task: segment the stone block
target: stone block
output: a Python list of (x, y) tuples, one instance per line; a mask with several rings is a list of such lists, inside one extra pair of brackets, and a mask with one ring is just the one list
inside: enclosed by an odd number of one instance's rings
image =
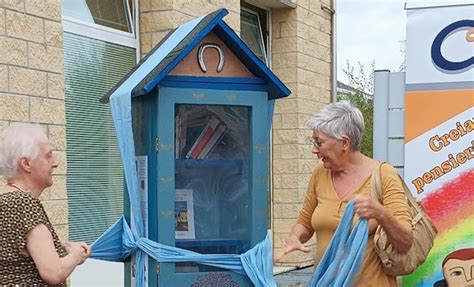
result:
[(299, 162), (298, 169), (297, 173), (305, 173), (312, 172), (315, 166), (317, 165), (318, 161), (316, 155), (315, 155), (310, 152), (306, 151), (306, 154), (311, 155), (311, 158), (305, 159), (301, 159), (297, 162)]
[(25, 11), (25, 7), (24, 0), (2, 0), (0, 6), (6, 8), (18, 11), (23, 12)]
[(29, 122), (29, 101), (28, 97), (3, 93), (0, 93), (0, 120), (13, 121), (20, 121)]
[(62, 24), (59, 22), (45, 20), (45, 38), (46, 44), (50, 46), (62, 48), (63, 46), (63, 31)]
[(15, 93), (33, 96), (44, 97), (46, 96), (46, 73), (41, 71), (11, 66), (9, 69), (9, 74), (10, 92)]
[(322, 32), (321, 30), (311, 27), (310, 31), (309, 32), (309, 40), (312, 42), (317, 43), (325, 47), (331, 48), (331, 34), (329, 33)]
[(2, 54), (0, 58), (0, 63), (7, 64), (22, 66), (27, 66), (27, 43), (23, 40), (15, 39), (4, 36), (0, 36), (0, 50)]
[(273, 140), (274, 144), (297, 144), (298, 142), (298, 130), (296, 129), (288, 129), (286, 130), (274, 130), (273, 136), (274, 134), (274, 136)]
[(1, 8), (0, 9), (0, 35), (4, 35), (6, 32), (5, 14), (5, 12), (6, 14), (5, 9)]
[[(151, 10), (154, 11), (170, 10), (174, 8), (174, 2), (178, 2), (174, 0), (146, 0), (145, 3), (148, 2), (152, 3), (151, 4)], [(188, 5), (191, 4), (188, 0)]]
[(151, 4), (152, 0), (139, 0), (139, 6), (140, 12), (147, 12), (151, 11)]
[(26, 12), (40, 17), (59, 22), (61, 21), (61, 1), (57, 0), (25, 0)]
[(299, 203), (298, 196), (298, 189), (296, 188), (285, 188), (279, 189), (275, 188), (273, 194), (273, 202), (278, 204), (279, 203)]
[[(273, 162), (273, 172), (277, 174), (292, 174), (297, 173), (298, 169), (298, 160), (293, 158), (294, 159), (274, 159)], [(285, 188), (285, 187), (282, 183), (282, 187)], [(284, 151), (282, 151), (282, 154), (284, 154)]]
[(142, 54), (146, 55), (147, 53), (151, 51), (152, 47), (152, 33), (141, 33), (140, 41), (141, 49)]
[(69, 241), (69, 226), (66, 224), (59, 224), (53, 226), (59, 238), (62, 242), (66, 242)]
[(66, 127), (62, 125), (50, 125), (49, 127), (49, 131), (48, 136), (51, 144), (54, 150), (65, 150), (67, 149), (66, 138)]
[(302, 53), (298, 53), (297, 56), (297, 64), (298, 68), (300, 68), (320, 74), (330, 76), (331, 74), (331, 70), (332, 68), (330, 62), (319, 59), (311, 55), (304, 54)]
[[(224, 20), (239, 36), (240, 34), (241, 29), (240, 24), (240, 13), (239, 13), (232, 11), (231, 11), (228, 16), (225, 17)], [(216, 9), (218, 8), (217, 6)]]
[(286, 53), (282, 53), (280, 54), (281, 60), (281, 66), (285, 68), (296, 68), (297, 66), (297, 53), (295, 52), (290, 52)]
[(65, 124), (65, 105), (64, 101), (60, 100), (53, 99), (39, 98), (30, 98), (30, 104), (31, 120), (34, 122), (63, 125)]
[(298, 112), (298, 108), (297, 104), (298, 104), (296, 97), (292, 96), (289, 96), (289, 97), (276, 101), (275, 106), (275, 110), (273, 111), (277, 114), (291, 113), (295, 113)]
[(302, 205), (303, 204), (296, 203), (298, 204), (292, 203), (288, 203), (290, 204), (283, 203), (285, 204), (281, 204), (281, 210), (282, 208), (281, 215), (282, 217), (280, 218), (292, 219), (295, 223), (296, 221), (295, 219), (298, 217), (300, 209), (301, 209)]
[(163, 31), (161, 32), (155, 32), (151, 33), (151, 45), (152, 49), (170, 32), (168, 31)]
[(283, 219), (284, 218), (275, 218), (273, 224), (274, 224), (273, 226), (275, 230), (284, 231), (290, 231), (292, 227), (295, 223), (295, 219), (291, 218), (292, 219), (287, 218)]
[(54, 225), (68, 224), (68, 207), (67, 200), (44, 200), (42, 203), (49, 218), (51, 223)]
[[(272, 149), (272, 158), (275, 159), (280, 159), (282, 158), (281, 145), (282, 144), (277, 143), (276, 145), (274, 141), (273, 140)], [(274, 131), (273, 132), (274, 134)]]
[(272, 10), (272, 21), (275, 22), (282, 22), (296, 20), (297, 18), (296, 10), (298, 10), (298, 8), (296, 9), (276, 9)]
[(272, 52), (275, 53), (293, 52), (297, 52), (298, 51), (297, 46), (297, 39), (295, 35), (294, 37), (290, 37), (274, 38), (272, 41)]
[(55, 175), (66, 175), (67, 173), (67, 156), (66, 151), (55, 151), (53, 152), (56, 162), (57, 160), (58, 167), (55, 169), (54, 174)]
[(282, 114), (282, 128), (286, 129), (290, 128), (290, 129), (299, 127), (298, 122), (298, 115), (296, 114)]
[(273, 115), (272, 126), (273, 129), (277, 129), (281, 128), (282, 124), (281, 126), (282, 119), (281, 118), (281, 114), (274, 113)]
[(298, 144), (282, 144), (280, 145), (281, 149), (282, 159), (293, 159), (295, 160), (299, 158), (298, 149)]
[[(301, 179), (301, 175), (297, 174), (282, 174), (282, 188), (285, 189), (298, 189), (299, 187), (299, 182)], [(294, 202), (295, 199), (293, 199), (293, 200), (289, 202)]]
[(65, 175), (55, 175), (54, 177), (53, 175), (53, 180), (54, 184), (50, 187), (43, 193), (47, 199), (52, 200), (67, 200), (66, 177)]
[(9, 36), (26, 40), (40, 43), (44, 43), (44, 38), (43, 19), (33, 16), (18, 12), (7, 10), (6, 13), (6, 34)]
[(275, 174), (273, 174), (273, 176), (272, 187), (275, 188), (280, 189), (281, 187), (281, 175)]
[(285, 83), (293, 83), (297, 82), (297, 77), (296, 68), (280, 68), (278, 69), (273, 69), (273, 71), (277, 77), (279, 77), (280, 80)]
[(59, 99), (63, 99), (65, 98), (65, 94), (64, 79), (63, 75), (61, 74), (48, 73), (47, 78), (48, 97), (51, 98)]
[(63, 73), (63, 49), (55, 47), (33, 43), (29, 43), (28, 56), (30, 67), (46, 71), (53, 72), (60, 74)]
[(288, 21), (280, 22), (280, 35), (282, 38), (293, 37), (297, 36), (297, 25), (299, 25), (300, 24), (295, 21), (294, 20), (292, 21)]
[(140, 26), (141, 32), (155, 32), (174, 29), (173, 28), (179, 24), (175, 23), (173, 19), (173, 15), (174, 11), (158, 11), (154, 12), (141, 13), (141, 17)]
[(7, 92), (8, 90), (8, 67), (5, 65), (0, 65), (0, 92)]
[(273, 39), (277, 38), (281, 38), (281, 26), (280, 22), (273, 22), (272, 25), (272, 37)]

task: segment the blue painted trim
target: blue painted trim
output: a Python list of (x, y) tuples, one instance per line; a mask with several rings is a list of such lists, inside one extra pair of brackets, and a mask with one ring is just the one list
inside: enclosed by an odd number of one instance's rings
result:
[(249, 67), (251, 71), (257, 71), (257, 74), (262, 76), (269, 81), (269, 85), (273, 84), (276, 88), (270, 96), (269, 94), (269, 99), (273, 99), (285, 97), (289, 96), (291, 92), (269, 68), (257, 57), (237, 35), (224, 21), (220, 21), (216, 27), (216, 31), (218, 34), (235, 54)]
[(198, 34), (184, 50), (159, 74), (154, 78), (154, 80), (147, 84), (144, 89), (147, 94), (167, 75), (185, 56), (189, 54), (196, 45), (222, 20), (222, 18), (228, 14), (228, 11), (224, 9), (224, 10), (219, 13), (208, 25), (208, 26), (203, 29), (200, 34)]
[(234, 78), (212, 77), (205, 77), (183, 76), (167, 76), (158, 84), (163, 87), (185, 88), (200, 89), (223, 90), (250, 91), (256, 91), (267, 92), (267, 86), (263, 80), (259, 78)]
[(263, 79), (259, 78), (234, 77), (209, 77), (189, 76), (167, 76), (162, 79), (168, 81), (192, 82), (196, 82), (219, 83), (229, 83), (250, 84), (261, 84), (265, 85), (267, 83)]

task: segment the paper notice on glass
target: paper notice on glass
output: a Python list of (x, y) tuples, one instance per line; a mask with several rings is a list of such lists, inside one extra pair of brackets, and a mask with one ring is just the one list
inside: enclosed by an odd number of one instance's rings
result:
[(193, 189), (176, 189), (175, 198), (175, 239), (195, 239), (194, 213), (193, 204)]

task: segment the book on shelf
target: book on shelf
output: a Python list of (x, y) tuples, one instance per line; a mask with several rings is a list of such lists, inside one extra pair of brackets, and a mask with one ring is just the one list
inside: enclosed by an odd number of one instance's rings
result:
[(209, 121), (200, 134), (194, 142), (193, 144), (186, 155), (186, 158), (197, 159), (200, 154), (215, 132), (220, 123), (220, 120), (213, 116)]
[(210, 139), (202, 150), (203, 151), (199, 154), (198, 159), (203, 159), (207, 157), (214, 149), (217, 146), (224, 135), (227, 129), (227, 127), (224, 123), (220, 123), (213, 135), (212, 135)]

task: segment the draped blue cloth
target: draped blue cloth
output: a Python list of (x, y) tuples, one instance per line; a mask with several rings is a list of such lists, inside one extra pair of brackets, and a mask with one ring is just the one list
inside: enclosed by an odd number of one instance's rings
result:
[[(239, 274), (246, 274), (255, 286), (262, 286), (277, 287), (273, 278), (272, 252), (271, 239), (269, 233), (263, 241), (258, 243), (255, 247), (240, 255), (234, 254), (203, 254), (183, 249), (158, 243), (144, 237), (135, 240), (135, 237), (125, 218), (123, 216), (92, 244), (92, 253), (91, 258), (109, 261), (122, 262), (131, 254), (139, 251), (150, 256), (159, 262), (171, 263), (176, 262), (193, 262), (205, 265), (223, 268), (230, 270)], [(137, 276), (137, 286), (143, 286), (143, 279), (139, 284)]]
[(310, 287), (320, 286), (324, 287), (331, 286), (335, 287), (344, 286), (353, 286), (359, 274), (360, 268), (363, 262), (367, 246), (368, 232), (368, 219), (360, 219), (352, 229), (352, 223), (354, 215), (354, 202), (351, 200), (348, 204), (334, 235), (316, 270), (307, 286)]

